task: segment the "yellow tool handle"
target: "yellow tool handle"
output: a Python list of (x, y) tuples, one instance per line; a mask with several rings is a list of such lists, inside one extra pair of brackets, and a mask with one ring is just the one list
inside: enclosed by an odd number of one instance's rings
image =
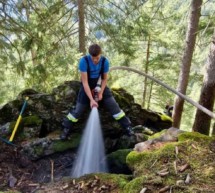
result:
[(10, 137), (9, 141), (12, 142), (15, 135), (17, 129), (22, 117), (20, 114), (19, 116), (16, 123), (12, 133)]

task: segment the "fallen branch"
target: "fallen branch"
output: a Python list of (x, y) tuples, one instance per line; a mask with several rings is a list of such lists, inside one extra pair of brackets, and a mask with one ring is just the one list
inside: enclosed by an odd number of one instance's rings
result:
[(198, 103), (194, 101), (185, 95), (172, 88), (166, 84), (155, 78), (147, 74), (135, 69), (129, 67), (121, 66), (119, 67), (113, 67), (109, 69), (112, 70), (126, 70), (130, 72), (132, 71), (136, 73), (146, 77), (152, 80), (161, 85), (170, 91), (174, 93), (191, 104), (208, 115), (212, 118), (215, 119), (215, 113), (214, 113), (201, 105)]

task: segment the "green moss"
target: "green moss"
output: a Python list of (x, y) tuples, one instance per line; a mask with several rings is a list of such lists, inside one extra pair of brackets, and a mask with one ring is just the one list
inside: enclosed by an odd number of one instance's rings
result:
[[(213, 138), (197, 133), (182, 133), (181, 141), (172, 143), (163, 144), (163, 146), (158, 149), (140, 153), (132, 151), (128, 155), (126, 161), (131, 168), (133, 168), (136, 178), (130, 182), (126, 190), (128, 192), (137, 192), (133, 190), (135, 187), (140, 192), (139, 183), (141, 183), (144, 188), (144, 180), (143, 176), (149, 179), (148, 180), (145, 185), (153, 190), (157, 187), (155, 180), (158, 176), (157, 172), (167, 168), (169, 173), (165, 176), (161, 178), (162, 182), (159, 186), (159, 188), (166, 186), (174, 186), (174, 192), (179, 193), (189, 193), (196, 192), (198, 188), (202, 188), (202, 192), (208, 192), (204, 190), (210, 189), (214, 185), (215, 173), (215, 166), (214, 161), (215, 157), (215, 153), (211, 151), (209, 147), (211, 142)], [(188, 173), (190, 174), (192, 182), (189, 186), (185, 184), (181, 186), (176, 186), (176, 181), (181, 180), (185, 180)], [(180, 172), (179, 168), (188, 163), (188, 168)], [(175, 173), (174, 162), (177, 162), (178, 173)], [(176, 145), (178, 150), (178, 154), (176, 156)], [(209, 186), (203, 186), (206, 182)]]
[(139, 153), (135, 151), (133, 151), (127, 155), (126, 162), (129, 166), (131, 166), (137, 163), (142, 162), (144, 163), (144, 165), (152, 164), (156, 159), (160, 159), (162, 157), (167, 157), (165, 156), (172, 157), (170, 156), (174, 157), (175, 156), (174, 151), (175, 153), (175, 145), (178, 143), (168, 143), (159, 149), (150, 151), (147, 151)]
[(132, 100), (130, 98), (122, 97), (124, 96), (120, 93), (120, 89), (112, 89), (113, 94), (116, 100), (120, 105), (121, 106), (128, 106), (126, 105), (130, 106)]
[[(41, 120), (38, 116), (34, 115), (31, 115), (33, 116), (30, 116), (22, 118), (19, 124), (18, 129), (19, 131), (24, 129), (22, 128), (25, 126), (32, 126), (37, 125), (37, 126), (41, 124), (42, 122), (42, 118)], [(12, 121), (14, 122), (11, 122), (9, 127), (9, 131), (12, 132), (15, 126), (16, 122), (17, 121)]]
[(126, 170), (130, 171), (126, 163), (126, 158), (129, 153), (130, 151), (131, 153), (131, 149), (122, 149), (114, 152), (113, 152), (110, 154), (106, 156), (107, 160), (108, 164), (109, 162), (109, 168), (110, 166), (113, 170), (113, 168), (118, 168), (116, 169), (120, 171), (119, 172), (125, 171)]
[(139, 193), (144, 187), (148, 187), (149, 185), (150, 184), (154, 184), (152, 185), (158, 186), (163, 184), (163, 181), (161, 177), (160, 176), (144, 175), (140, 176), (142, 177), (138, 177), (132, 180), (124, 187), (123, 192), (124, 193)]
[(149, 136), (148, 140), (149, 139), (153, 139), (158, 138), (168, 130), (165, 129), (160, 132), (153, 134), (155, 135)]
[(201, 142), (211, 142), (211, 140), (215, 140), (213, 139), (215, 138), (207, 136), (199, 133), (197, 132), (184, 132), (186, 133), (181, 133), (178, 137), (178, 141), (182, 141), (191, 140)]
[(25, 117), (22, 119), (24, 126), (32, 126), (37, 125), (37, 126), (41, 124), (42, 123), (42, 119), (41, 119), (37, 116), (36, 115), (32, 115), (32, 116)]
[(125, 162), (123, 163), (125, 163), (126, 159), (126, 157), (131, 151), (131, 149), (121, 149), (119, 150), (118, 150), (110, 154), (109, 157), (114, 158), (112, 159), (116, 159), (121, 163)]
[(100, 179), (108, 184), (116, 184), (120, 189), (125, 187), (126, 183), (127, 184), (131, 177), (127, 175), (119, 174), (121, 175), (113, 174), (99, 174)]
[(143, 184), (147, 179), (147, 177), (143, 176), (136, 178), (135, 179), (131, 181), (127, 184), (126, 185), (123, 190), (123, 193), (138, 193), (142, 190), (143, 186)]
[(159, 113), (159, 115), (162, 121), (168, 121), (173, 122), (172, 118), (167, 115)]
[(60, 152), (64, 151), (68, 149), (75, 148), (77, 148), (80, 142), (81, 136), (80, 134), (74, 134), (76, 133), (72, 134), (71, 139), (63, 141), (59, 140), (53, 142), (53, 150), (56, 152)]

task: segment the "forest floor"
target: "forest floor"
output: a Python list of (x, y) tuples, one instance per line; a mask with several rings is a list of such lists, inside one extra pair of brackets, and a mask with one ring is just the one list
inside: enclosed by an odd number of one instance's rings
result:
[[(0, 152), (0, 191), (17, 190), (24, 193), (33, 192), (41, 185), (39, 184), (51, 182), (52, 177), (58, 180), (64, 176), (69, 176), (71, 169), (71, 161), (73, 156), (71, 152), (66, 152), (63, 154), (55, 154), (36, 161), (31, 161), (20, 152), (20, 148), (0, 142), (0, 147), (1, 145)], [(52, 173), (53, 170), (53, 175)]]
[(134, 170), (133, 175), (103, 174), (97, 174), (87, 175), (77, 179), (70, 178), (71, 169), (74, 156), (70, 151), (64, 153), (51, 155), (36, 161), (31, 161), (21, 153), (19, 147), (15, 148), (13, 146), (0, 142), (0, 193), (14, 193), (18, 192), (25, 193), (97, 193), (136, 193), (140, 192), (151, 193), (163, 193), (167, 192), (182, 193), (215, 193), (215, 140), (200, 136), (193, 136), (190, 134), (181, 141), (172, 143), (160, 143), (155, 147), (147, 152), (139, 153), (134, 151), (127, 156), (127, 160), (132, 164)]
[[(115, 192), (119, 192), (119, 189), (115, 182), (111, 182), (113, 178), (120, 178), (123, 183), (127, 183), (126, 178), (129, 178), (126, 175), (121, 178), (121, 175), (114, 174), (110, 174), (110, 177), (105, 176), (105, 180), (101, 178), (96, 175), (91, 175), (85, 176), (79, 179), (74, 179), (68, 178), (71, 172), (74, 155), (69, 151), (59, 154), (57, 153), (46, 157), (36, 161), (31, 161), (20, 152), (20, 148), (0, 142), (0, 193), (4, 192), (7, 193), (33, 193), (40, 192), (47, 193), (70, 192), (76, 193), (91, 192), (102, 193)], [(120, 184), (119, 180), (115, 180)]]

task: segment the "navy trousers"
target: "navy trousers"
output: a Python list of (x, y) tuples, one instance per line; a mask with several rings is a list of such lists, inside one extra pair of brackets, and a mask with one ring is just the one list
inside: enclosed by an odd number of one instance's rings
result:
[[(110, 113), (119, 123), (122, 127), (124, 129), (125, 129), (131, 125), (131, 123), (128, 117), (126, 117), (125, 113), (121, 110), (118, 104), (112, 95), (112, 94), (109, 88), (107, 87), (106, 87), (103, 93), (103, 96), (102, 101), (105, 107)], [(71, 129), (74, 123), (77, 122), (80, 117), (81, 117), (85, 110), (89, 107), (90, 101), (84, 90), (84, 88), (82, 84), (81, 87), (79, 91), (76, 105), (74, 109), (71, 109), (68, 115), (64, 120), (63, 122), (63, 126), (69, 129)], [(89, 79), (88, 81), (91, 90), (95, 88), (97, 83), (97, 79)]]

